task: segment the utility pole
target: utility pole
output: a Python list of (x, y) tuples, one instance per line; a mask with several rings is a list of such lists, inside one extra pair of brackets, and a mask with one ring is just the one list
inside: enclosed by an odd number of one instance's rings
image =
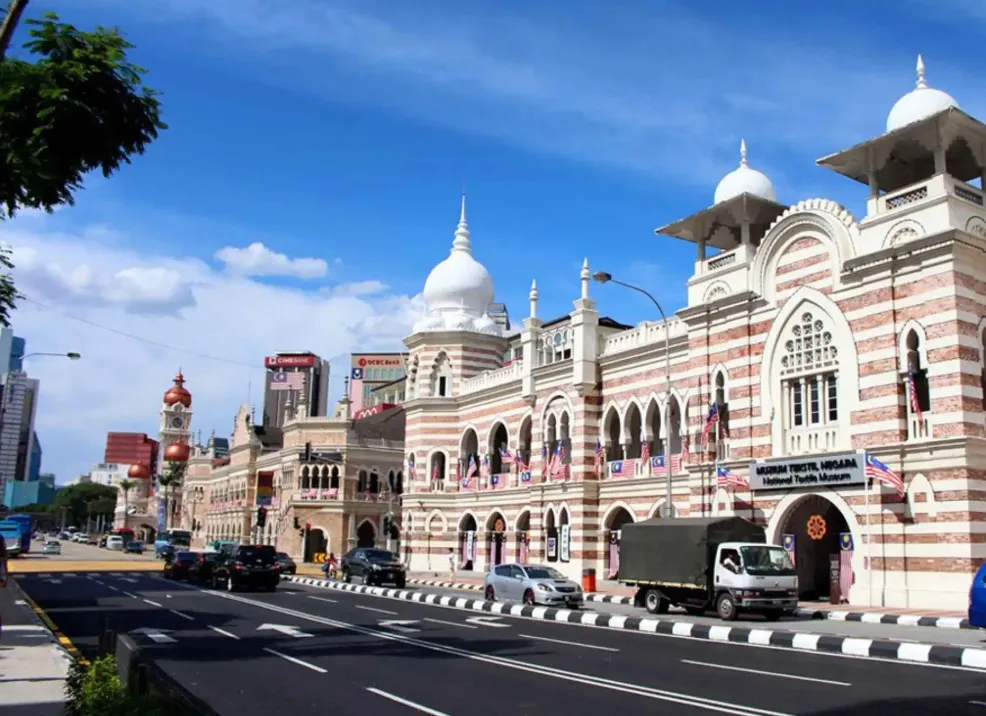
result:
[(6, 52), (12, 40), (13, 35), (28, 4), (29, 0), (12, 0), (12, 1), (0, 26), (0, 63), (4, 60)]

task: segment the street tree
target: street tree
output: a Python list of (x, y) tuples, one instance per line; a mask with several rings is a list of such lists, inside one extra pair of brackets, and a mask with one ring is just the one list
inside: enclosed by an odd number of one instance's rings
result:
[[(28, 0), (13, 0), (0, 24), (0, 220), (14, 216), (18, 210), (26, 207), (51, 211), (62, 205), (71, 205), (87, 174), (97, 171), (108, 178), (136, 154), (142, 154), (167, 126), (161, 121), (158, 94), (143, 84), (144, 69), (128, 61), (127, 52), (135, 47), (125, 40), (118, 29), (99, 27), (90, 32), (78, 29), (52, 13), (24, 21), (29, 27), (25, 59), (10, 57), (6, 51)], [(19, 296), (9, 270), (13, 268), (8, 247), (0, 250), (0, 325), (7, 326)]]

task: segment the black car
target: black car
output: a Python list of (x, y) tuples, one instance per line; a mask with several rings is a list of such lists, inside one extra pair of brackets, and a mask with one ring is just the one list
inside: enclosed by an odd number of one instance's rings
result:
[(169, 579), (189, 579), (192, 568), (198, 561), (200, 556), (197, 552), (183, 551), (172, 553), (166, 560), (164, 568), (164, 576)]
[(144, 541), (133, 540), (124, 543), (123, 550), (126, 553), (143, 554), (146, 548)]
[(200, 553), (198, 561), (190, 567), (188, 581), (202, 584), (211, 584), (214, 567), (220, 560), (220, 553), (215, 552)]
[(393, 584), (400, 589), (404, 588), (406, 583), (406, 569), (395, 554), (389, 551), (373, 548), (362, 547), (352, 550), (342, 557), (341, 566), (344, 581), (350, 582), (355, 578), (360, 578), (366, 585), (381, 585), (389, 583)]
[(276, 552), (275, 559), (281, 574), (288, 574), (293, 575), (297, 573), (297, 565), (287, 553), (281, 552)]
[(230, 592), (245, 588), (255, 588), (274, 592), (280, 579), (274, 548), (269, 545), (230, 545), (221, 552), (212, 568), (211, 583), (215, 589), (222, 585)]

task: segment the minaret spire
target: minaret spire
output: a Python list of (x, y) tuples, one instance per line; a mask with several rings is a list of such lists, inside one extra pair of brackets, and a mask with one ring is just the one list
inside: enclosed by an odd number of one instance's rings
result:
[(916, 69), (917, 78), (916, 85), (916, 89), (924, 89), (928, 87), (926, 79), (926, 71), (922, 56), (920, 53), (917, 58)]
[(741, 157), (740, 166), (743, 167), (748, 167), (747, 151), (747, 147), (745, 139), (741, 139), (740, 152)]
[(465, 251), (471, 253), (471, 244), (469, 231), (466, 218), (466, 195), (464, 191), (461, 196), (460, 219), (455, 234), (455, 238), (453, 242), (453, 250)]

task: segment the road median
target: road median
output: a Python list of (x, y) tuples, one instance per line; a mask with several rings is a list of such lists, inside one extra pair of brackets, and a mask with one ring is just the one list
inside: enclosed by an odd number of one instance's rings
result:
[(9, 560), (8, 565), (9, 572), (14, 575), (25, 574), (79, 572), (160, 572), (162, 568), (161, 561), (141, 560), (84, 560), (38, 559), (23, 558)]

